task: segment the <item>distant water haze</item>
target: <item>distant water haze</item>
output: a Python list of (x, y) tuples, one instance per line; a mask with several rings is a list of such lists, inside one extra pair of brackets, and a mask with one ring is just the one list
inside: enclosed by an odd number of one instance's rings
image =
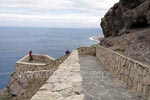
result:
[(90, 45), (98, 43), (98, 41), (96, 41), (90, 40), (90, 37), (93, 37), (102, 36), (102, 33), (100, 29), (98, 28), (89, 29), (87, 28), (81, 29), (61, 28), (15, 28), (1, 27), (0, 30), (0, 89), (6, 87), (10, 79), (11, 73), (15, 71), (15, 65), (16, 61), (28, 54), (29, 50), (31, 50), (34, 52), (32, 53), (41, 54), (46, 54), (51, 56), (55, 58), (57, 58), (65, 54), (65, 50), (68, 49), (71, 51), (74, 49), (78, 48), (80, 46), (90, 46)]

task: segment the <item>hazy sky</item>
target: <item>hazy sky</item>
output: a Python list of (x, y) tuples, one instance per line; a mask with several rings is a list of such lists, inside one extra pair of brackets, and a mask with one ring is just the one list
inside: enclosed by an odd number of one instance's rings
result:
[(29, 26), (36, 27), (91, 27), (99, 27), (99, 25), (101, 17), (103, 17), (107, 10), (115, 3), (119, 1), (120, 0), (0, 0), (0, 26), (26, 26), (31, 27)]

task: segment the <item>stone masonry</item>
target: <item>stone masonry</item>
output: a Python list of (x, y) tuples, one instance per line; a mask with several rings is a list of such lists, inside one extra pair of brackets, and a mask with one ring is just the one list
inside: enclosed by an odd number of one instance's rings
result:
[[(122, 55), (111, 50), (97, 45), (90, 47), (81, 47), (74, 51), (69, 55), (64, 56), (59, 59), (52, 61), (48, 64), (47, 64), (46, 68), (37, 70), (38, 69), (25, 69), (21, 66), (19, 71), (18, 69), (17, 72), (25, 73), (22, 78), (17, 77), (13, 77), (9, 87), (9, 91), (16, 95), (18, 97), (24, 100), (25, 98), (28, 100), (31, 98), (31, 100), (150, 100), (150, 77), (149, 66), (138, 62)], [(34, 82), (43, 82), (39, 85), (34, 85)], [(33, 85), (33, 86), (29, 86), (28, 81)], [(31, 88), (35, 90), (30, 93)], [(34, 92), (36, 94), (33, 96), (32, 96)], [(45, 79), (42, 79), (44, 75)], [(22, 94), (25, 94), (23, 98)], [(54, 68), (56, 70), (51, 70)], [(17, 100), (16, 98), (12, 100)], [(39, 77), (38, 75), (43, 76)]]
[(83, 100), (84, 96), (82, 92), (82, 78), (80, 72), (80, 68), (79, 61), (78, 52), (76, 49), (62, 64), (61, 63), (57, 71), (54, 72), (54, 73), (48, 80), (39, 90), (32, 98), (31, 100)]
[(150, 66), (146, 65), (143, 64), (139, 62), (124, 56), (120, 54), (109, 49), (105, 48), (101, 46), (97, 46), (96, 49), (96, 55), (100, 62), (104, 65), (105, 69), (107, 69), (111, 74), (115, 74), (119, 79), (124, 81), (127, 85), (128, 87), (133, 89), (136, 90), (141, 97), (147, 100), (150, 100)]
[(71, 54), (59, 67), (48, 80), (39, 90), (32, 98), (31, 100), (144, 100), (138, 96), (137, 92), (128, 88), (126, 83), (122, 81), (119, 80), (116, 76), (109, 74), (108, 70), (105, 69), (98, 59), (94, 56), (92, 55), (96, 54), (93, 52), (96, 51), (96, 47), (90, 47), (88, 50), (88, 47), (82, 47), (77, 50), (73, 51)]
[(32, 54), (33, 60), (34, 61), (30, 62), (28, 61), (29, 57), (28, 55), (16, 62), (16, 71), (19, 72), (34, 71), (38, 71), (43, 70), (47, 67), (48, 63), (49, 65), (53, 63), (55, 59), (47, 55), (34, 54), (33, 56)]
[[(12, 75), (12, 77), (7, 88), (0, 94), (0, 100), (30, 100), (31, 98), (38, 90), (47, 80), (53, 73), (54, 72), (58, 69), (58, 67), (68, 56), (69, 55), (65, 55), (55, 60), (52, 58), (45, 55), (40, 55), (34, 54), (33, 59), (34, 57), (34, 62), (28, 62), (28, 56), (26, 56), (17, 62), (16, 70)], [(41, 65), (43, 64), (44, 66)]]
[(86, 56), (81, 56), (79, 57), (81, 69), (82, 76), (83, 80), (82, 84), (84, 93), (84, 100), (142, 100), (135, 91), (132, 90), (128, 88), (124, 82), (120, 80), (115, 76), (110, 74), (103, 66), (96, 57), (88, 55), (84, 55)]

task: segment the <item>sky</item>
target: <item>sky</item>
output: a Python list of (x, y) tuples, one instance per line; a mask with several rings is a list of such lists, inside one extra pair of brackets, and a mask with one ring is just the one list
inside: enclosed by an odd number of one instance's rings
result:
[(15, 26), (30, 27), (72, 27), (70, 28), (77, 27), (98, 28), (99, 26), (100, 20), (109, 9), (111, 7), (117, 2), (120, 0), (0, 0), (0, 26), (10, 26), (17, 27)]

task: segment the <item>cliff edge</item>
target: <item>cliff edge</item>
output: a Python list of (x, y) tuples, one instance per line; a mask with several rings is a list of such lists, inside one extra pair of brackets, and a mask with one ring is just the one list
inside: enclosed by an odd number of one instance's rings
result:
[(101, 26), (105, 37), (103, 40), (102, 38), (101, 45), (107, 47), (108, 47), (125, 55), (142, 62), (143, 63), (150, 64), (150, 0), (121, 0), (117, 3), (111, 8), (109, 10), (102, 19), (101, 22)]

